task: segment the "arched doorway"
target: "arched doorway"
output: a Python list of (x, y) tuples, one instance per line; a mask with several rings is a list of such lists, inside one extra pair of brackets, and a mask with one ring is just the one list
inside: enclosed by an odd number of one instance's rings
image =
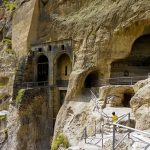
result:
[(132, 46), (132, 49), (130, 54), (127, 58), (119, 60), (116, 61), (112, 63), (111, 68), (111, 77), (122, 77), (122, 76), (126, 77), (143, 76), (147, 76), (150, 71), (150, 34), (146, 34), (148, 35), (144, 35), (135, 40), (135, 41)]
[(41, 81), (48, 81), (48, 59), (45, 55), (41, 55), (38, 59), (37, 64), (37, 74), (38, 78), (36, 79), (40, 82)]
[(98, 87), (99, 85), (99, 80), (98, 71), (93, 71), (95, 72), (92, 72), (87, 76), (85, 80), (84, 85), (85, 88)]
[(56, 75), (57, 85), (59, 86), (66, 87), (68, 84), (69, 77), (72, 70), (72, 64), (70, 58), (67, 54), (62, 54), (57, 60), (57, 68)]
[(65, 53), (61, 55), (60, 55), (58, 59), (57, 60), (56, 76), (56, 83), (58, 88), (59, 86), (59, 100), (60, 108), (63, 103), (64, 102), (67, 91), (68, 83), (70, 74), (72, 70), (72, 63), (69, 56)]

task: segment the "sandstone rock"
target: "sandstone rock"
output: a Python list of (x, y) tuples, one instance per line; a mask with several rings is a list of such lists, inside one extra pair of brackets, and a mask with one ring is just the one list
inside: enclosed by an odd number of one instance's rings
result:
[(135, 94), (140, 88), (141, 88), (145, 86), (146, 84), (150, 83), (150, 78), (149, 78), (145, 80), (141, 80), (139, 81), (133, 86)]
[(119, 86), (115, 85), (117, 86), (109, 85), (111, 86), (104, 86), (100, 88), (100, 99), (103, 99), (105, 103), (105, 104), (109, 104), (111, 106), (124, 106), (124, 101), (127, 101), (124, 98), (124, 94), (130, 94), (132, 95), (134, 93), (133, 88), (132, 86), (121, 86), (117, 85)]
[(0, 20), (3, 19), (5, 13), (5, 9), (4, 8), (0, 8)]
[[(136, 128), (143, 130), (145, 129), (149, 129), (150, 127), (150, 121), (149, 117), (150, 113), (149, 107), (150, 109), (150, 86), (149, 82), (147, 85), (144, 81), (144, 85), (143, 86), (139, 86), (139, 90), (136, 93), (132, 98), (130, 102), (132, 108), (134, 113), (135, 113), (136, 123)], [(146, 81), (147, 83), (147, 80)], [(143, 85), (143, 82), (142, 83)]]

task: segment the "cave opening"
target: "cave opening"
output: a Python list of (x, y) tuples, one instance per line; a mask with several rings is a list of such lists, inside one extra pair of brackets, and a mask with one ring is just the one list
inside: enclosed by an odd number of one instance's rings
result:
[(130, 107), (130, 101), (134, 94), (132, 93), (124, 93), (123, 98), (123, 99), (122, 103), (124, 107)]
[(99, 85), (99, 78), (98, 71), (93, 71), (95, 72), (92, 72), (87, 76), (85, 80), (84, 85), (85, 88), (98, 87)]
[(146, 35), (141, 36), (135, 40), (135, 41), (132, 46), (131, 52), (128, 57), (127, 57), (123, 59), (118, 60), (112, 63), (111, 68), (111, 76), (112, 78), (117, 77), (127, 77), (144, 76), (142, 77), (147, 76), (150, 71), (150, 34), (146, 34)]
[(38, 79), (37, 79), (39, 82), (44, 81), (48, 81), (48, 70), (49, 72), (48, 65), (48, 59), (45, 55), (41, 55), (38, 59), (37, 65), (37, 69)]

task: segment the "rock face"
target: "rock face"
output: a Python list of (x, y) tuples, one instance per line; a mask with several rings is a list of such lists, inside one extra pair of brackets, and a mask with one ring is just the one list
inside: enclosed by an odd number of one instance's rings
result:
[[(129, 104), (128, 104), (131, 98), (134, 94), (133, 87), (129, 85), (130, 86), (124, 85), (126, 86), (116, 85), (111, 85), (107, 86), (104, 86), (99, 89), (100, 93), (100, 97), (99, 95), (100, 99), (102, 99), (103, 100), (105, 104), (109, 104), (111, 106), (119, 106), (130, 107)], [(130, 96), (127, 100), (126, 95), (129, 95)]]
[(132, 98), (130, 103), (134, 113), (135, 113), (136, 123), (136, 128), (138, 129), (145, 130), (150, 128), (150, 109), (149, 111), (150, 105), (150, 85), (148, 81), (149, 81), (149, 77), (147, 80), (143, 81), (141, 81), (135, 85), (135, 89), (137, 90), (135, 94)]
[[(131, 48), (134, 42), (138, 37), (146, 34), (150, 34), (150, 10), (149, 12), (150, 5), (149, 0), (83, 0), (79, 1), (71, 0), (57, 0), (53, 1), (35, 0), (23, 0), (17, 1), (19, 6), (13, 15), (12, 40), (12, 47), (17, 57), (18, 62), (17, 65), (21, 64), (19, 69), (17, 70), (15, 82), (22, 77), (24, 67), (22, 61), (30, 52), (31, 45), (39, 42), (54, 41), (66, 39), (72, 39), (72, 46), (74, 57), (73, 66), (73, 70), (70, 77), (66, 100), (57, 117), (55, 133), (58, 131), (62, 131), (71, 137), (76, 135), (75, 144), (79, 141), (82, 135), (77, 129), (80, 127), (82, 132), (84, 125), (88, 124), (87, 117), (90, 111), (87, 102), (82, 103), (78, 103), (77, 98), (81, 93), (82, 88), (84, 88), (84, 83), (87, 76), (94, 71), (97, 71), (100, 79), (109, 78), (111, 73), (111, 63), (116, 60), (122, 59), (127, 57), (131, 51)], [(45, 122), (49, 115), (46, 101), (41, 103), (41, 98), (37, 100), (37, 104), (31, 97), (31, 103), (25, 104), (25, 110), (20, 110), (14, 105), (9, 106), (11, 112), (8, 126), (9, 130), (8, 143), (4, 145), (4, 149), (26, 149), (48, 149), (48, 138), (50, 139), (49, 133), (48, 124), (51, 124), (48, 119), (46, 123)], [(141, 115), (138, 111), (142, 110), (145, 117), (147, 114), (144, 110), (148, 108), (149, 94), (148, 90), (149, 86), (147, 85), (138, 90), (137, 94), (132, 98), (131, 104), (137, 116), (137, 126), (139, 129), (138, 121), (141, 122)], [(118, 105), (122, 105), (122, 95), (118, 94), (119, 98), (113, 99), (112, 105), (116, 105), (116, 100)], [(46, 129), (43, 139), (40, 138), (41, 134), (39, 128)], [(76, 128), (74, 129), (72, 123), (76, 122)], [(31, 132), (32, 137), (29, 141), (29, 132)], [(146, 93), (147, 97), (142, 98)], [(35, 111), (39, 116), (34, 115)], [(41, 97), (43, 101), (46, 97)], [(30, 131), (33, 127), (35, 131)], [(139, 100), (138, 93), (141, 95)], [(80, 102), (84, 101), (81, 97)], [(0, 15), (3, 16), (3, 10)], [(10, 32), (7, 32), (7, 38)], [(41, 116), (45, 116), (43, 120)], [(10, 56), (6, 58), (9, 60)], [(14, 96), (13, 101), (16, 100)], [(70, 134), (72, 130), (74, 133)], [(28, 107), (30, 111), (28, 113)], [(81, 111), (77, 109), (79, 107)], [(39, 121), (41, 124), (38, 125)], [(75, 102), (70, 102), (74, 100)], [(23, 135), (28, 135), (27, 137)]]
[(51, 118), (52, 112), (49, 112), (49, 106), (47, 91), (48, 90), (42, 89), (31, 90), (33, 89), (26, 91), (24, 96), (21, 102), (18, 106), (17, 109), (15, 105), (10, 105), (9, 109), (10, 113), (8, 116), (8, 126), (7, 124), (8, 130), (8, 139), (2, 149), (17, 150), (23, 150), (27, 149), (30, 150), (37, 149), (42, 150), (40, 149), (49, 150), (50, 148), (50, 144), (49, 144), (53, 130), (53, 123)]

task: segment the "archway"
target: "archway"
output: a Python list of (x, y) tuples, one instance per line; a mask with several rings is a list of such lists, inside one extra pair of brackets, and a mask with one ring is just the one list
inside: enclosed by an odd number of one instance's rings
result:
[(37, 64), (37, 73), (38, 77), (37, 80), (40, 81), (48, 81), (48, 69), (49, 71), (48, 66), (48, 59), (45, 55), (41, 55), (38, 59)]
[(61, 107), (65, 99), (66, 94), (68, 85), (69, 77), (72, 70), (72, 63), (69, 56), (65, 53), (64, 53), (60, 55), (57, 60), (56, 71), (56, 83), (58, 88), (59, 86), (59, 102), (58, 102), (60, 107)]
[(85, 80), (84, 85), (85, 88), (98, 87), (99, 85), (99, 80), (98, 71), (93, 71), (95, 72), (92, 72), (87, 76)]
[(111, 68), (111, 77), (120, 77), (124, 76), (125, 77), (130, 76), (128, 77), (141, 76), (147, 76), (150, 71), (150, 34), (148, 34), (140, 37), (133, 43), (132, 48), (130, 55), (126, 58), (124, 59), (118, 60), (112, 63)]
[(57, 85), (60, 86), (64, 87), (68, 86), (68, 82), (70, 74), (72, 70), (72, 64), (70, 58), (67, 54), (62, 54), (57, 60), (57, 68), (56, 75)]

